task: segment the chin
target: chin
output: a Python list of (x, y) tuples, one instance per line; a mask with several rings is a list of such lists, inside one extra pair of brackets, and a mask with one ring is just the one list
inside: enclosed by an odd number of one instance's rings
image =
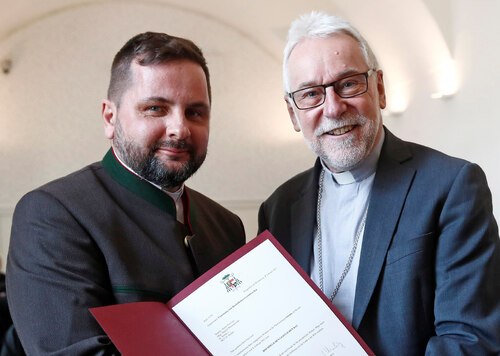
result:
[(357, 166), (362, 160), (365, 156), (361, 152), (357, 152), (354, 156), (351, 151), (350, 154), (343, 154), (337, 155), (333, 157), (328, 155), (323, 159), (331, 169), (333, 168), (335, 172), (341, 172), (350, 170)]
[(164, 169), (168, 171), (178, 171), (182, 169), (188, 165), (188, 162), (186, 161), (167, 161), (169, 162), (164, 162), (163, 165)]

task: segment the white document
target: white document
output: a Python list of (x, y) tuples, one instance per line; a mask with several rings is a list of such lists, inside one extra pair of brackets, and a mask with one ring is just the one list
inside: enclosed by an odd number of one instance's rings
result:
[(244, 356), (249, 355), (350, 355), (366, 355), (371, 354), (362, 347), (362, 341), (348, 324), (344, 325), (324, 299), (308, 283), (269, 239), (264, 241), (229, 265), (171, 308), (211, 354), (218, 355)]

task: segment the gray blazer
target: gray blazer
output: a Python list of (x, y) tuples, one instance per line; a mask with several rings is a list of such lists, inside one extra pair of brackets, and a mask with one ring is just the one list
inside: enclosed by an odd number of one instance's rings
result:
[[(17, 205), (13, 221), (7, 269), (7, 294), (13, 320), (23, 345), (29, 355), (94, 355), (115, 354), (116, 350), (88, 311), (90, 307), (149, 300), (166, 302), (201, 274), (245, 243), (244, 228), (238, 217), (205, 196), (186, 187), (188, 199), (191, 230), (176, 220), (175, 205), (166, 194), (132, 174), (119, 164), (110, 150), (101, 163), (96, 163), (27, 194)], [(188, 248), (183, 244), (186, 235), (194, 235)]]
[[(460, 159), (450, 157), (429, 148), (400, 140), (386, 130), (386, 136), (379, 161), (371, 195), (361, 254), (354, 305), (352, 325), (377, 355), (500, 355), (500, 243), (497, 224), (492, 214), (491, 195), (483, 171), (476, 165)], [(277, 238), (305, 270), (309, 273), (313, 245), (319, 172), (322, 165), (317, 161), (315, 167), (296, 176), (278, 188), (261, 206), (259, 213), (259, 232), (268, 229)]]

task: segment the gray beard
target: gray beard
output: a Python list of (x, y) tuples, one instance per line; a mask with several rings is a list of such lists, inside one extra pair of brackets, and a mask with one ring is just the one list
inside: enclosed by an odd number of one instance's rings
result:
[(329, 145), (321, 145), (316, 142), (310, 144), (311, 148), (327, 165), (329, 167), (337, 172), (348, 171), (355, 167), (365, 156), (367, 149), (363, 146), (356, 145), (350, 140), (336, 145), (332, 147)]
[(311, 150), (325, 162), (329, 168), (337, 172), (349, 171), (361, 162), (370, 152), (374, 144), (377, 132), (378, 121), (370, 120), (360, 115), (353, 117), (347, 117), (342, 120), (336, 121), (327, 121), (315, 130), (315, 134), (318, 138), (322, 134), (330, 131), (338, 127), (351, 124), (369, 125), (369, 129), (361, 142), (354, 142), (354, 139), (346, 140), (334, 145), (330, 145), (316, 141), (309, 141), (308, 144)]

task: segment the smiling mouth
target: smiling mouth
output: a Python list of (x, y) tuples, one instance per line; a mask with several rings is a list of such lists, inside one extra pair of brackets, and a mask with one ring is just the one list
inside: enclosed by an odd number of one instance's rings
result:
[(164, 147), (166, 148), (161, 148), (157, 150), (160, 151), (177, 154), (177, 153), (181, 153), (188, 152), (188, 149), (184, 148)]
[(335, 136), (339, 136), (349, 132), (356, 126), (354, 125), (347, 125), (349, 126), (345, 126), (338, 128), (334, 129), (328, 132), (326, 132), (326, 134)]

